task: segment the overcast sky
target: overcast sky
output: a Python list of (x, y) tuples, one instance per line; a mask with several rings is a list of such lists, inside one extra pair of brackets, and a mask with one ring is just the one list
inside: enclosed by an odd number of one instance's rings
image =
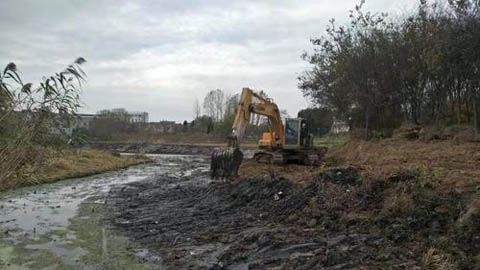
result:
[[(299, 110), (310, 105), (297, 87), (297, 76), (309, 66), (299, 58), (302, 53), (311, 49), (308, 39), (322, 35), (329, 19), (333, 17), (339, 22), (346, 21), (349, 12), (360, 0), (240, 0), (143, 0), (139, 1), (111, 0), (0, 0), (0, 28), (1, 32), (0, 61), (1, 67), (12, 61), (17, 64), (25, 81), (38, 82), (43, 75), (51, 75), (81, 55), (89, 62), (83, 67), (88, 76), (88, 82), (82, 93), (83, 107), (80, 112), (93, 113), (102, 109), (122, 107), (132, 111), (148, 111), (151, 121), (168, 120), (191, 120), (193, 116), (193, 103), (197, 97), (201, 102), (209, 90), (219, 88), (230, 94), (239, 93), (243, 87), (263, 89), (275, 100), (281, 109), (286, 109), (291, 116), (295, 116)], [(366, 9), (373, 11), (387, 11), (392, 14), (412, 10), (418, 0), (367, 0)]]

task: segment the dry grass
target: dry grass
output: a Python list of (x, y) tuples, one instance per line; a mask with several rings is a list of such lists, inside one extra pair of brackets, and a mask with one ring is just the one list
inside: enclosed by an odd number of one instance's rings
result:
[(292, 164), (276, 165), (259, 163), (251, 159), (249, 160), (245, 160), (241, 165), (239, 171), (239, 179), (246, 178), (246, 177), (262, 175), (263, 176), (268, 176), (272, 177), (281, 176), (296, 182), (297, 183), (303, 183), (311, 181), (313, 178), (312, 176), (322, 170), (324, 166), (317, 167), (307, 166)]
[(425, 253), (422, 258), (422, 269), (427, 270), (452, 270), (457, 269), (455, 266), (451, 261), (450, 257), (439, 250), (434, 248), (429, 248)]
[(480, 159), (480, 143), (465, 143), (459, 144), (452, 141), (440, 141), (430, 142), (399, 140), (383, 140), (375, 142), (369, 142), (352, 140), (342, 147), (332, 147), (328, 150), (323, 165), (319, 167), (313, 167), (290, 164), (280, 166), (257, 163), (251, 160), (244, 161), (239, 171), (240, 177), (245, 177), (257, 175), (267, 175), (282, 176), (300, 183), (311, 181), (315, 175), (326, 167), (343, 166), (352, 166), (359, 168), (364, 178), (387, 179), (406, 172), (410, 172), (416, 175), (421, 185), (431, 187), (437, 190), (454, 191), (461, 193), (475, 191), (480, 184), (480, 167), (478, 163)]
[(65, 179), (86, 176), (127, 167), (133, 165), (149, 162), (149, 159), (144, 156), (121, 156), (111, 153), (103, 151), (80, 149), (56, 150), (49, 148), (41, 148), (34, 150), (42, 155), (41, 161), (23, 166), (21, 170), (7, 180), (0, 184), (0, 191), (4, 191), (10, 189), (22, 186), (32, 185), (53, 182)]
[(394, 188), (385, 191), (383, 206), (381, 214), (385, 216), (407, 216), (411, 215), (415, 208), (415, 203), (411, 193), (405, 185), (400, 184)]
[(447, 191), (453, 190), (460, 192), (474, 191), (480, 183), (480, 167), (478, 163), (480, 159), (480, 144), (474, 143), (466, 143), (458, 144), (452, 141), (440, 141), (428, 143), (418, 141), (396, 140), (384, 140), (376, 142), (352, 141), (340, 148), (330, 150), (327, 154), (327, 162), (331, 165), (352, 165), (361, 169), (364, 175), (379, 179), (385, 179), (406, 171), (411, 171), (417, 174), (422, 184)]

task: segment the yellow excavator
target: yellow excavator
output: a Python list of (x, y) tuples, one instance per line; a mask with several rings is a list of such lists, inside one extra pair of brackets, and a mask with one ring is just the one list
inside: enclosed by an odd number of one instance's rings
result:
[(259, 162), (271, 163), (275, 164), (294, 163), (309, 165), (318, 165), (326, 152), (326, 148), (316, 148), (313, 144), (313, 137), (309, 132), (308, 124), (304, 119), (298, 118), (285, 118), (285, 125), (282, 121), (279, 108), (272, 100), (264, 97), (247, 88), (243, 88), (238, 105), (237, 106), (231, 134), (228, 138), (229, 149), (213, 151), (211, 159), (211, 174), (212, 178), (221, 177), (227, 177), (238, 174), (238, 169), (243, 159), (243, 154), (240, 150), (240, 145), (244, 137), (247, 127), (250, 122), (252, 114), (261, 115), (267, 117), (269, 126), (269, 131), (264, 133), (259, 141), (259, 148), (254, 155), (254, 159)]

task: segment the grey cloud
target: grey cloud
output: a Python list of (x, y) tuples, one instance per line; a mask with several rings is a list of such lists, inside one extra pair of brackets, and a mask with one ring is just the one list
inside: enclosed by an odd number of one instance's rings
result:
[[(85, 67), (89, 80), (83, 92), (84, 112), (94, 112), (103, 108), (124, 107), (130, 110), (148, 110), (152, 120), (166, 119), (183, 120), (192, 118), (191, 106), (195, 98), (202, 99), (206, 92), (213, 88), (221, 88), (231, 92), (238, 91), (244, 86), (266, 89), (275, 100), (292, 115), (308, 104), (296, 87), (296, 77), (308, 65), (299, 58), (302, 52), (311, 48), (308, 39), (321, 35), (328, 20), (335, 16), (340, 23), (348, 19), (348, 10), (354, 7), (356, 0), (305, 0), (301, 1), (281, 0), (231, 0), (189, 0), (185, 1), (149, 0), (132, 1), (122, 0), (1, 0), (0, 5), (0, 29), (2, 33), (2, 45), (0, 49), (0, 64), (15, 60), (27, 81), (38, 81), (42, 75), (54, 73), (78, 56), (84, 56), (88, 61)], [(369, 0), (367, 4), (367, 9), (393, 11), (412, 7), (417, 0), (398, 1)]]

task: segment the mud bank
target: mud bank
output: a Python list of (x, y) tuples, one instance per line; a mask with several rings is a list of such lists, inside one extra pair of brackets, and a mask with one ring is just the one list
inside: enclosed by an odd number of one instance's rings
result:
[[(317, 175), (315, 181), (307, 185), (296, 185), (284, 178), (252, 177), (233, 183), (211, 182), (205, 173), (194, 174), (184, 177), (160, 177), (154, 180), (133, 183), (111, 190), (107, 200), (113, 214), (112, 221), (118, 231), (158, 254), (169, 269), (418, 269), (444, 265), (445, 269), (477, 269), (480, 265), (477, 246), (475, 240), (478, 235), (475, 222), (463, 228), (457, 224), (465, 208), (457, 194), (435, 194), (427, 187), (419, 187), (414, 174), (397, 175), (391, 179), (366, 182), (361, 180), (355, 169), (351, 168), (329, 169)], [(409, 194), (392, 202), (390, 192)]]
[(124, 153), (137, 153), (160, 154), (170, 154), (193, 155), (210, 155), (215, 148), (215, 146), (182, 145), (162, 144), (152, 144), (130, 143), (91, 143), (86, 146), (88, 148), (111, 151), (115, 152)]

